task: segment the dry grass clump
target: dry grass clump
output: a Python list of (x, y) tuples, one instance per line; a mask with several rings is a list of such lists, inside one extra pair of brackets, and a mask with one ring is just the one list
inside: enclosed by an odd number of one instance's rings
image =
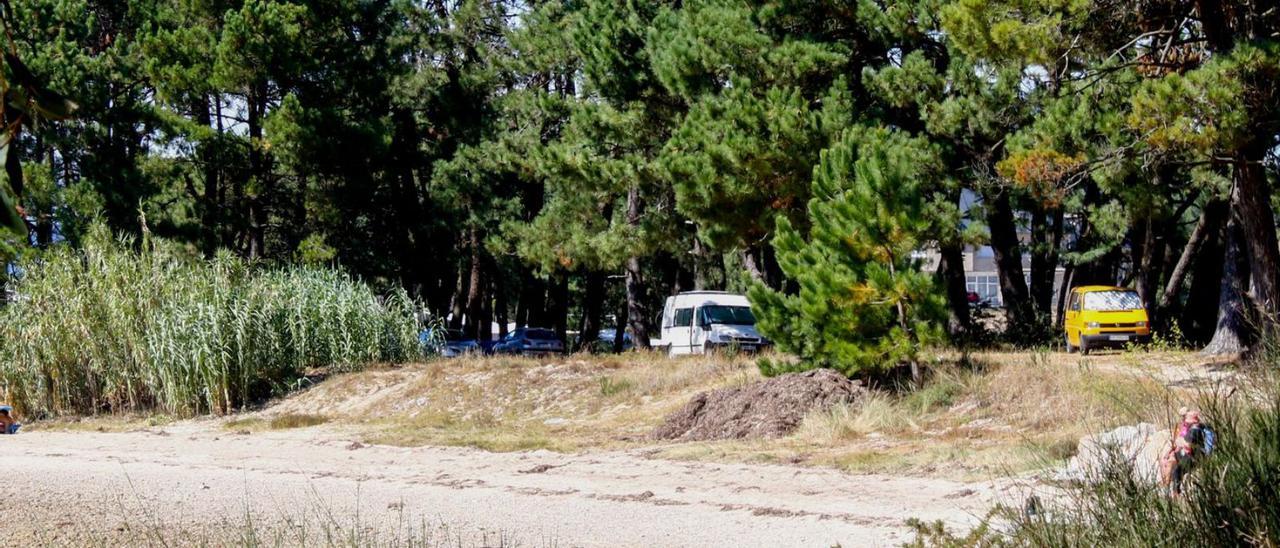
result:
[(331, 418), (323, 415), (302, 413), (283, 413), (270, 416), (248, 416), (226, 420), (221, 424), (224, 429), (235, 431), (274, 430), (284, 430), (311, 427), (329, 423)]
[(748, 382), (760, 376), (749, 356), (713, 356), (670, 359), (657, 353), (635, 352), (618, 355), (577, 355), (536, 358), (505, 356), (476, 356), (435, 360), (427, 363), (337, 375), (272, 407), (272, 413), (305, 413), (321, 408), (345, 421), (365, 424), (365, 442), (410, 446), (427, 444), (472, 446), (492, 450), (548, 449), (568, 451), (591, 447), (612, 447), (641, 441), (667, 414), (686, 402), (695, 392)]
[[(905, 392), (874, 390), (859, 402), (811, 412), (794, 435), (771, 449), (772, 458), (828, 464), (852, 471), (939, 474), (969, 478), (1012, 473), (1039, 468), (1070, 456), (1079, 438), (1123, 424), (1162, 420), (1170, 408), (1194, 399), (1195, 393), (1169, 385), (1158, 373), (1167, 361), (1180, 362), (1186, 356), (1125, 354), (1086, 359), (1069, 359), (1047, 353), (1004, 353), (976, 356), (966, 367), (937, 363), (926, 386)], [(744, 454), (753, 449), (737, 447), (719, 450)]]
[(796, 438), (822, 443), (833, 443), (857, 439), (872, 433), (897, 433), (912, 428), (918, 428), (917, 417), (911, 417), (894, 397), (884, 392), (873, 391), (859, 401), (815, 410), (807, 416), (795, 434)]
[(1049, 431), (1065, 429), (1082, 434), (1111, 428), (1118, 425), (1162, 417), (1171, 402), (1179, 396), (1149, 371), (1097, 368), (1088, 358), (1072, 363), (1061, 363), (1044, 354), (1033, 354), (1020, 361), (993, 368), (989, 374), (977, 377), (972, 392), (987, 413), (1021, 429), (1032, 431)]

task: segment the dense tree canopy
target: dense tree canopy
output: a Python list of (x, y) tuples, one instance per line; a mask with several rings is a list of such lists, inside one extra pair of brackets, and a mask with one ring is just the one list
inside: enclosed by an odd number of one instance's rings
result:
[[(944, 332), (964, 340), (976, 330), (967, 298), (965, 250), (990, 246), (1012, 340), (1042, 341), (1061, 313), (1063, 288), (1090, 282), (1137, 288), (1161, 330), (1173, 327), (1215, 352), (1238, 352), (1280, 315), (1280, 256), (1272, 191), (1280, 123), (1280, 11), (1259, 1), (1143, 0), (694, 0), (384, 0), (11, 0), (4, 2), (5, 176), (0, 191), (5, 263), (37, 257), (49, 246), (79, 246), (95, 224), (126, 235), (148, 231), (210, 258), (222, 250), (260, 261), (330, 264), (387, 287), (402, 287), (431, 311), (480, 336), (513, 323), (580, 332), (588, 344), (602, 327), (622, 326), (644, 347), (663, 296), (695, 288), (750, 289), (765, 332), (805, 361), (857, 372), (912, 361), (912, 349)], [(937, 267), (922, 273), (922, 255)]]

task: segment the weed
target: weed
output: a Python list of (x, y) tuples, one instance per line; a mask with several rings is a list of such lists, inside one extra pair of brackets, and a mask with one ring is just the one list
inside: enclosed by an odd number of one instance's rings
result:
[(600, 392), (603, 397), (610, 397), (625, 392), (629, 391), (635, 386), (633, 382), (626, 379), (616, 379), (612, 377), (602, 377), (599, 379), (600, 387)]
[(301, 267), (263, 268), (225, 254), (211, 260), (198, 260), (168, 243), (144, 240), (137, 252), (131, 240), (114, 241), (100, 229), (81, 250), (61, 247), (43, 255), (40, 261), (26, 265), (16, 290), (23, 297), (0, 311), (0, 384), (7, 399), (23, 414), (36, 417), (62, 414), (159, 410), (167, 414), (186, 415), (211, 411), (224, 413), (286, 389), (310, 367), (352, 371), (372, 362), (400, 361), (421, 355), (412, 303), (401, 290), (379, 299), (367, 286), (334, 270)]

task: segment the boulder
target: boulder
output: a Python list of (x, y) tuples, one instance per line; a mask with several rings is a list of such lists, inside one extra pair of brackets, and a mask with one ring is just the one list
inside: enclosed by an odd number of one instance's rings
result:
[(1171, 433), (1150, 423), (1142, 423), (1135, 425), (1123, 426), (1107, 432), (1081, 438), (1078, 444), (1076, 454), (1054, 478), (1059, 480), (1094, 481), (1102, 477), (1108, 466), (1121, 465), (1129, 467), (1135, 480), (1153, 484), (1159, 481), (1159, 460), (1170, 447)]
[(756, 382), (740, 388), (726, 388), (700, 393), (679, 410), (669, 416), (651, 435), (656, 439), (685, 441), (780, 437), (794, 430), (811, 410), (854, 401), (866, 393), (866, 389), (860, 384), (831, 369), (817, 369), (804, 372), (786, 374)]

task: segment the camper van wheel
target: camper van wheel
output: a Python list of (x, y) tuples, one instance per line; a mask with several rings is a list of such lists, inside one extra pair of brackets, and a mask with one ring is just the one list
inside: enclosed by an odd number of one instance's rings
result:
[(1089, 355), (1090, 349), (1087, 340), (1082, 337), (1080, 343), (1079, 350), (1082, 355)]
[(1074, 353), (1077, 351), (1077, 347), (1073, 346), (1070, 342), (1069, 335), (1064, 334), (1064, 339), (1066, 352), (1070, 354), (1070, 353)]

